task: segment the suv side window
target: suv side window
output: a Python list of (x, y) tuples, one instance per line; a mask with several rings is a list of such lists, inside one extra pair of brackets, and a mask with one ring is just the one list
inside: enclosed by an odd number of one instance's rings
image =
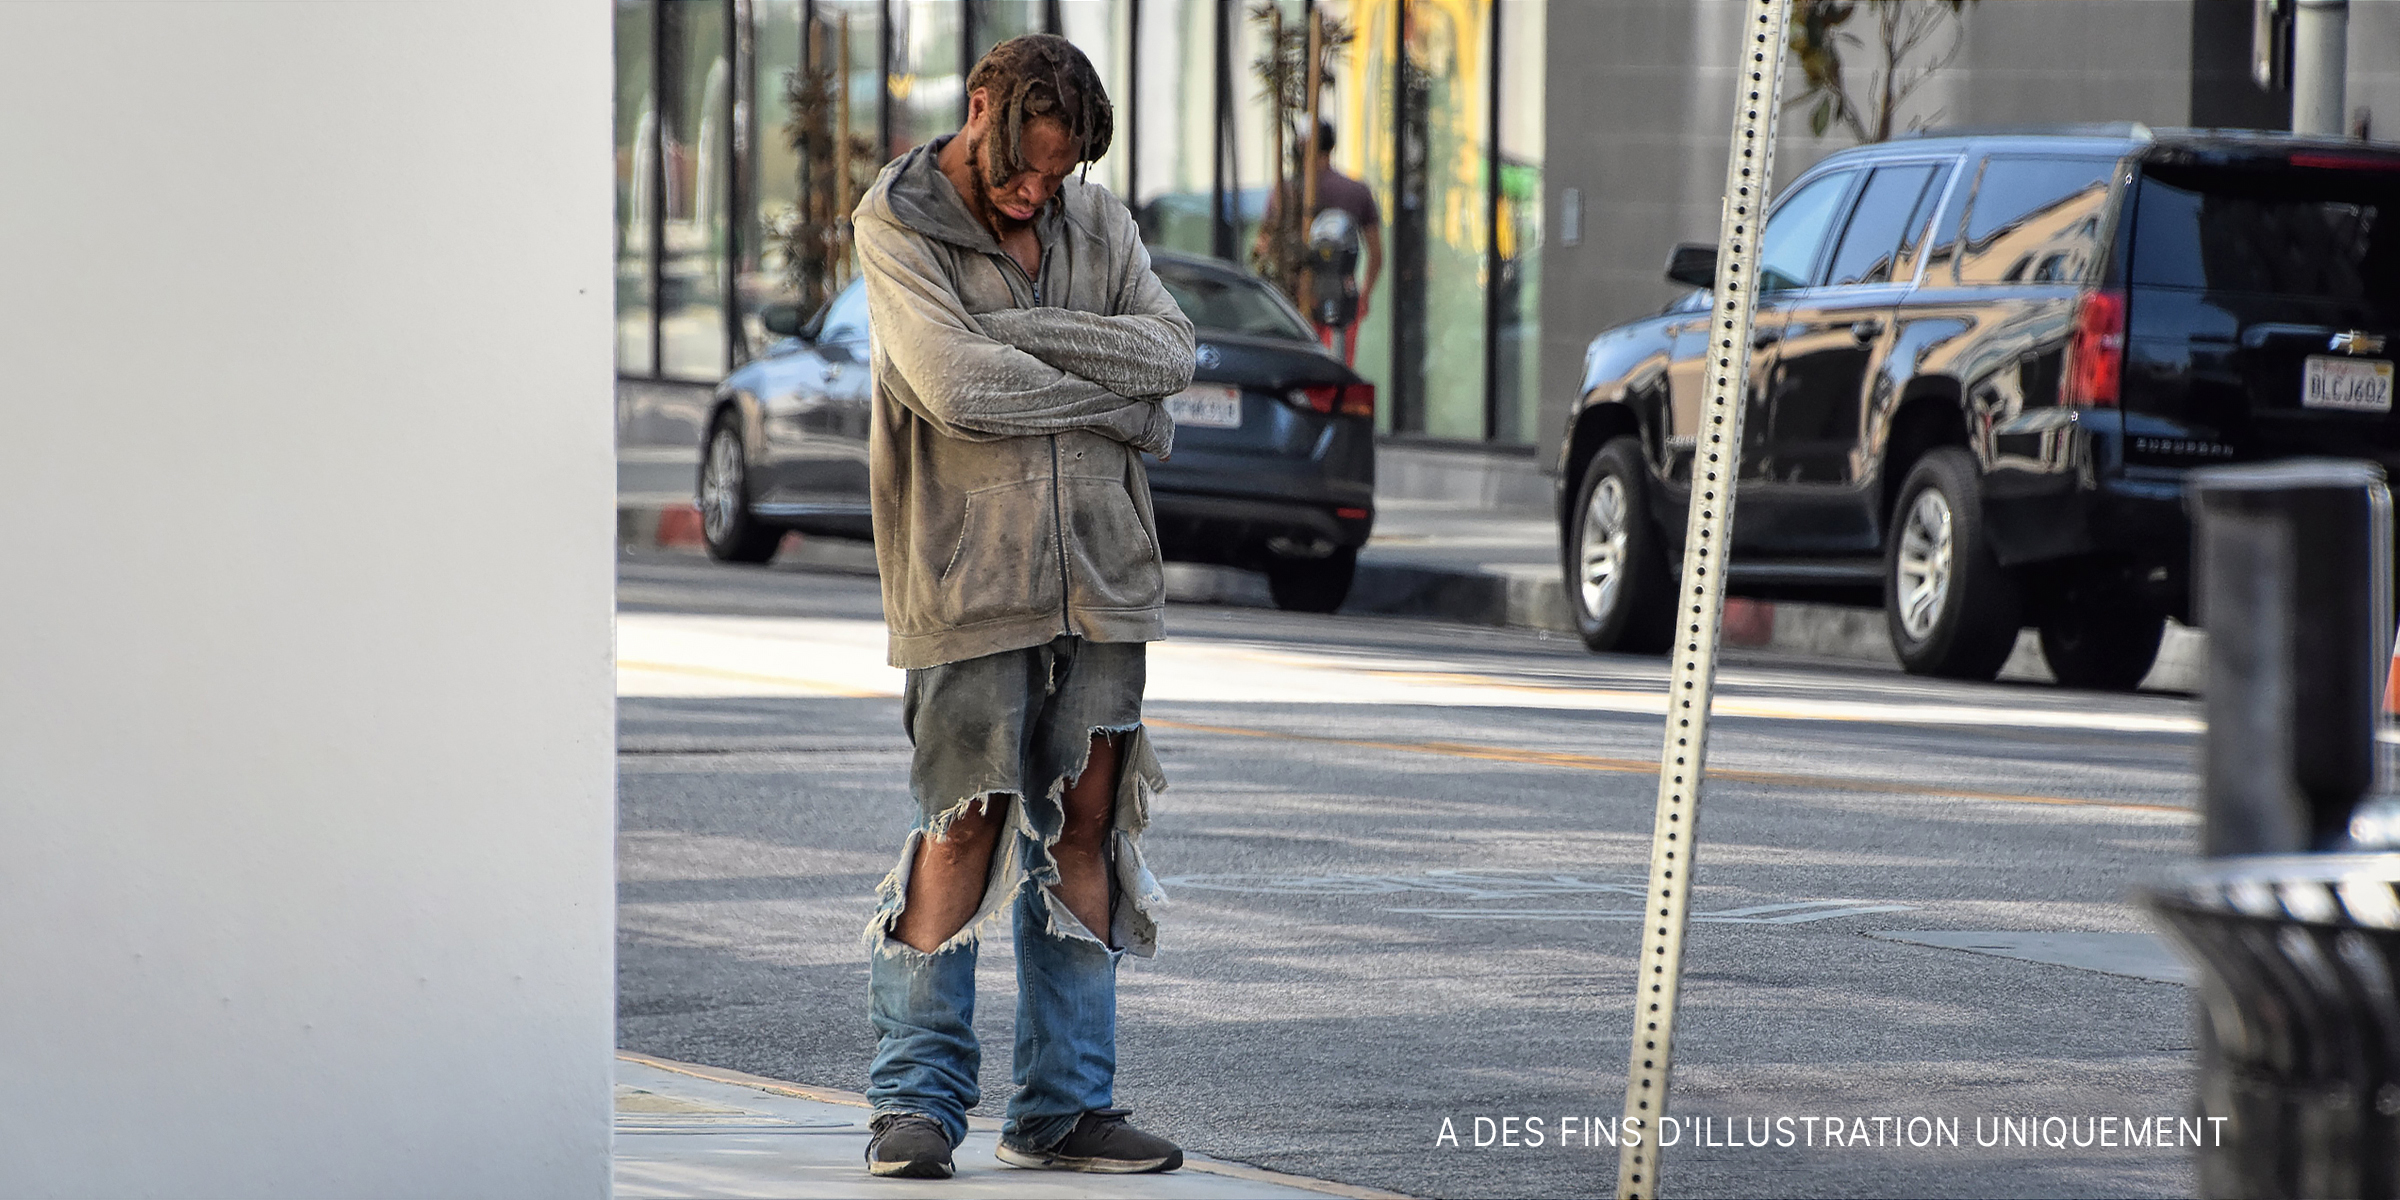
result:
[(1861, 194), (1833, 256), (1827, 279), (1832, 286), (1887, 283), (1891, 280), (1896, 253), (1912, 213), (1916, 212), (1934, 172), (1933, 164), (1908, 164), (1875, 168)]
[(2074, 283), (2083, 281), (2099, 258), (2100, 224), (2117, 162), (2104, 158), (2044, 158), (1993, 156), (1986, 163), (1966, 216), (1963, 242), (1956, 259), (1958, 280), (1961, 284)]
[(1816, 178), (1785, 199), (1772, 213), (1765, 229), (1759, 263), (1759, 291), (1774, 292), (1812, 286), (1821, 249), (1833, 227), (1856, 171), (1839, 171)]

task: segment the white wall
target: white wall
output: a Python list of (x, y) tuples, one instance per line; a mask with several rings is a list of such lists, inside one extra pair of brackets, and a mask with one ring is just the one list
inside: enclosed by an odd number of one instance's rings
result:
[(612, 994), (610, 31), (608, 6), (557, 0), (76, 3), (0, 2), (0, 1196), (592, 1196), (606, 1193)]

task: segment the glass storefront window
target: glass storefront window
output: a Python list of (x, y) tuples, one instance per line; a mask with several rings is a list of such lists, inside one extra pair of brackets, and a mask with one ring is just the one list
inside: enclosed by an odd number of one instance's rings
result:
[(1060, 33), (1085, 53), (1101, 76), (1114, 110), (1115, 131), (1109, 151), (1089, 168), (1088, 179), (1106, 187), (1131, 204), (1126, 185), (1126, 168), (1130, 160), (1129, 147), (1137, 137), (1131, 127), (1134, 118), (1129, 86), (1131, 59), (1126, 32), (1133, 0), (1059, 0)]
[(887, 6), (893, 23), (890, 41), (893, 57), (888, 74), (889, 95), (895, 109), (887, 158), (895, 158), (912, 148), (959, 129), (964, 117), (962, 42), (965, 36), (965, 7), (956, 0), (900, 0)]
[(777, 234), (796, 218), (800, 192), (800, 162), (785, 127), (792, 116), (786, 90), (802, 63), (802, 0), (752, 0), (751, 50), (753, 71), (747, 142), (752, 151), (745, 170), (749, 184), (748, 212), (741, 214), (741, 260), (736, 279), (744, 359), (772, 340), (759, 321), (763, 304), (794, 300), (788, 285), (789, 259)]
[(1395, 285), (1396, 141), (1393, 122), (1394, 64), (1401, 13), (1401, 0), (1337, 0), (1319, 5), (1330, 15), (1348, 20), (1353, 36), (1336, 81), (1330, 110), (1338, 142), (1331, 157), (1335, 168), (1364, 182), (1372, 191), (1383, 219), (1385, 262), (1379, 277), (1365, 294), (1366, 312), (1357, 327), (1355, 369), (1378, 387), (1377, 431), (1392, 432), (1398, 387), (1394, 383), (1392, 341)]
[(1147, 239), (1157, 246), (1203, 255), (1211, 253), (1214, 163), (1216, 0), (1141, 0), (1138, 46), (1140, 91), (1133, 120), (1140, 124), (1136, 209)]
[(972, 54), (978, 58), (1002, 41), (1027, 33), (1045, 32), (1042, 0), (966, 0), (972, 10), (974, 44)]
[(725, 267), (730, 219), (732, 73), (726, 40), (728, 7), (720, 0), (663, 0), (659, 56), (662, 73), (664, 156), (667, 172), (661, 264), (660, 375), (675, 380), (714, 381), (728, 368)]
[(652, 0), (616, 0), (614, 17), (616, 74), (615, 108), (617, 372), (645, 376), (652, 373), (650, 244), (651, 211), (656, 202), (653, 128), (657, 117), (652, 92)]
[[(767, 303), (810, 301), (841, 286), (856, 269), (845, 248), (847, 213), (885, 159), (958, 128), (969, 55), (1025, 32), (1053, 30), (1076, 42), (1100, 70), (1118, 112), (1112, 148), (1087, 176), (1126, 197), (1153, 245), (1247, 262), (1275, 175), (1275, 107), (1257, 63), (1268, 52), (1269, 29), (1244, 5), (1208, 0), (615, 0), (619, 373), (707, 383), (768, 341), (759, 314)], [(1382, 261), (1366, 294), (1353, 362), (1380, 389), (1382, 430), (1448, 439), (1527, 443), (1537, 435), (1545, 0), (1266, 0), (1297, 31), (1313, 9), (1352, 28), (1323, 105), (1338, 142), (1326, 166), (1367, 186), (1380, 210)], [(830, 129), (804, 127), (812, 151), (798, 150), (788, 84), (810, 55), (839, 82), (811, 119), (839, 127), (857, 149), (835, 154)]]
[(1485, 431), (1485, 253), (1488, 234), (1487, 156), (1490, 0), (1403, 0), (1398, 126), (1397, 202), (1390, 211), (1394, 318), (1393, 429), (1450, 439), (1481, 440)]
[(1548, 0), (1499, 0), (1500, 43), (1495, 68), (1500, 72), (1499, 139), (1499, 191), (1493, 230), (1496, 274), (1491, 283), (1492, 327), (1495, 334), (1491, 436), (1499, 442), (1532, 443), (1539, 428), (1540, 284), (1544, 144), (1545, 30)]

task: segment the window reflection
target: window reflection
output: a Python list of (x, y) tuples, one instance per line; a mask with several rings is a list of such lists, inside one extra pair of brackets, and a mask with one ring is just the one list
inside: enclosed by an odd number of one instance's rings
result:
[(1788, 198), (1772, 212), (1763, 237), (1758, 270), (1759, 287), (1762, 293), (1809, 287), (1822, 248), (1855, 172), (1837, 172), (1815, 179)]
[[(1087, 177), (1127, 197), (1155, 245), (1246, 258), (1274, 173), (1273, 110), (1255, 68), (1268, 36), (1251, 18), (1252, 0), (613, 0), (616, 31), (617, 360), (621, 374), (710, 383), (769, 340), (758, 317), (768, 302), (811, 302), (849, 282), (846, 212), (828, 181), (847, 166), (853, 197), (889, 157), (954, 130), (964, 118), (964, 75), (973, 57), (1008, 37), (1054, 27), (1090, 55), (1118, 109), (1117, 138)], [(1340, 56), (1323, 108), (1338, 142), (1326, 164), (1370, 190), (1383, 228), (1383, 264), (1356, 332), (1355, 365), (1384, 395), (1383, 427), (1453, 439), (1531, 441), (1538, 432), (1545, 0), (1262, 0), (1298, 29), (1312, 10), (1349, 24), (1355, 38)], [(809, 126), (811, 151), (797, 148), (787, 83), (813, 52), (831, 80), (811, 92), (815, 121), (864, 140), (850, 157), (833, 153), (834, 130)], [(807, 254), (795, 221), (830, 230), (823, 253)], [(1220, 188), (1231, 228), (1218, 228)]]
[(1964, 241), (1956, 263), (1961, 283), (2078, 282), (2087, 275), (2097, 253), (2098, 223), (2115, 163), (2105, 159), (2044, 159), (1997, 157), (1988, 160), (1967, 213)]
[(1135, 208), (1151, 244), (1203, 255), (1213, 253), (1212, 218), (1215, 140), (1216, 0), (1142, 0), (1140, 7), (1139, 66), (1141, 96), (1133, 119), (1139, 126), (1138, 201)]
[(1492, 328), (1496, 332), (1492, 437), (1497, 441), (1529, 443), (1537, 439), (1540, 392), (1538, 385), (1540, 280), (1542, 233), (1545, 23), (1549, 17), (1546, 0), (1500, 0), (1500, 44), (1493, 68), (1500, 72), (1499, 150), (1500, 192), (1493, 223), (1495, 275), (1491, 281)]
[(660, 374), (666, 378), (713, 382), (728, 368), (725, 269), (729, 207), (732, 77), (725, 36), (727, 8), (714, 0), (663, 0), (658, 57), (662, 70), (663, 131), (666, 181), (660, 279)]
[(656, 202), (654, 143), (655, 105), (651, 87), (653, 5), (645, 0), (617, 0), (615, 11), (616, 92), (615, 97), (617, 370), (623, 374), (646, 375), (652, 372), (651, 321), (650, 229), (652, 208)]
[(893, 57), (887, 78), (895, 116), (887, 157), (894, 158), (941, 135), (955, 132), (963, 122), (965, 108), (962, 69), (965, 6), (955, 0), (902, 0), (889, 6), (893, 27), (891, 37)]
[(1875, 169), (1853, 210), (1826, 276), (1832, 286), (1890, 282), (1893, 262), (1909, 215), (1918, 209), (1922, 193), (1934, 170), (1929, 164)]
[(1395, 319), (1393, 428), (1447, 438), (1479, 439), (1484, 435), (1485, 238), (1489, 235), (1486, 186), (1488, 114), (1489, 0), (1411, 0), (1403, 4), (1396, 203), (1389, 211)]

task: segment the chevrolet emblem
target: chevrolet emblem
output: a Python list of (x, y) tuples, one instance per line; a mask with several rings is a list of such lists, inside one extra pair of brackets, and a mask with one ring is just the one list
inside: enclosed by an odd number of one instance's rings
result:
[(2382, 353), (2386, 345), (2386, 338), (2361, 331), (2353, 330), (2333, 334), (2329, 344), (2329, 350), (2355, 355), (2369, 355)]

